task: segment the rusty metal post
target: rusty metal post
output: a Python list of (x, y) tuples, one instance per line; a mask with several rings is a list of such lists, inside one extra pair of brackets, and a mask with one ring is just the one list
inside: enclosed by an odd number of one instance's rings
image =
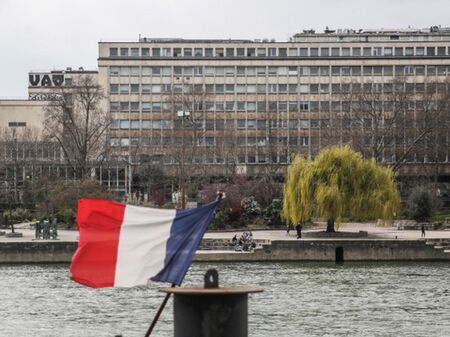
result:
[(167, 288), (161, 289), (161, 291), (174, 294), (174, 337), (248, 337), (248, 294), (264, 291), (258, 288), (222, 288), (218, 287), (218, 275), (216, 270), (209, 270), (205, 276), (205, 288)]

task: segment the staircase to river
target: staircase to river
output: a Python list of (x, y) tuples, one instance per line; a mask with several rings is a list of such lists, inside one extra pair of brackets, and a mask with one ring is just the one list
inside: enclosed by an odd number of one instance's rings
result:
[(435, 249), (443, 251), (445, 253), (450, 255), (450, 239), (448, 238), (440, 238), (436, 239), (426, 239), (426, 244), (428, 245), (432, 245), (434, 248)]
[[(235, 251), (235, 246), (232, 246), (230, 243), (231, 240), (214, 238), (204, 238), (201, 243), (199, 249), (200, 250), (204, 250), (227, 251)], [(269, 244), (271, 240), (257, 239), (252, 240), (254, 241), (256, 245), (255, 249), (261, 248), (263, 244)]]

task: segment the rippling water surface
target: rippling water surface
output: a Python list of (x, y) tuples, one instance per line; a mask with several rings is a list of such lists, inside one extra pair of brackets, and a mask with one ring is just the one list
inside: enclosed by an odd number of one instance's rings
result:
[[(341, 266), (330, 264), (280, 263), (229, 263), (225, 264), (193, 264), (186, 278), (185, 285), (201, 285), (205, 271), (212, 267), (219, 269), (221, 285), (259, 286), (265, 289), (264, 293), (249, 295), (249, 328), (251, 337), (324, 336), (395, 336), (399, 337), (450, 336), (450, 263), (403, 263), (345, 264)], [(156, 289), (161, 285), (153, 283), (150, 287), (140, 287), (128, 289), (92, 289), (80, 286), (68, 279), (68, 265), (0, 265), (0, 336), (31, 336), (35, 337), (54, 336), (114, 336), (121, 333), (124, 337), (143, 336), (163, 296)], [(172, 304), (171, 300), (155, 330), (154, 336), (163, 337), (173, 336)]]

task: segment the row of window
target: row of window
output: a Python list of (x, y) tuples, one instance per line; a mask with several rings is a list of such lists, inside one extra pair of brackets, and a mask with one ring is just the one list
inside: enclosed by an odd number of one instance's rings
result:
[[(278, 140), (272, 140), (272, 141), (267, 137), (239, 137), (238, 136), (237, 141), (238, 146), (253, 146), (264, 147), (269, 145), (270, 144), (276, 144)], [(303, 136), (299, 137), (289, 137), (289, 145), (293, 145), (308, 146), (309, 144), (310, 137), (308, 136)]]
[[(196, 122), (197, 128), (207, 131), (212, 130), (236, 129), (241, 130), (257, 130), (262, 131), (266, 130), (287, 129), (295, 130), (299, 129), (320, 128), (326, 128), (330, 126), (330, 119), (325, 118), (317, 119), (272, 119), (268, 120), (264, 119), (235, 119), (226, 120), (222, 119), (208, 120), (201, 120)], [(114, 130), (157, 130), (161, 131), (165, 130), (169, 130), (182, 127), (178, 120), (136, 120), (122, 119), (120, 120), (113, 120), (111, 127)], [(374, 121), (370, 118), (358, 118), (354, 119), (346, 118), (340, 118), (333, 121), (334, 127), (351, 128), (351, 127), (370, 128), (374, 125)], [(387, 118), (376, 124), (380, 127), (384, 125), (389, 125), (390, 120)]]
[[(287, 163), (287, 155), (285, 154), (275, 155), (269, 156), (265, 154), (248, 154), (247, 157), (244, 153), (236, 157), (238, 163), (243, 164), (268, 163)], [(147, 139), (145, 138), (140, 140), (137, 138), (111, 138), (111, 146), (116, 147), (140, 146), (143, 142), (144, 145), (161, 146), (169, 143), (160, 142), (160, 139)], [(193, 162), (207, 164), (222, 164), (225, 162), (225, 158), (213, 154), (202, 156), (203, 157), (197, 156), (193, 158)], [(173, 164), (176, 162), (172, 157), (168, 156), (163, 159), (166, 164)], [(236, 158), (230, 158), (230, 159), (233, 164)], [(301, 143), (299, 143), (300, 146), (308, 146)], [(290, 145), (297, 145), (292, 142)]]
[(440, 66), (428, 65), (430, 66), (416, 65), (399, 65), (395, 66), (267, 66), (207, 66), (183, 67), (177, 66), (173, 67), (127, 66), (116, 66), (110, 67), (110, 76), (117, 76), (184, 76), (267, 76), (348, 76), (371, 75), (384, 75), (388, 76), (397, 75), (445, 75), (450, 73), (450, 66), (444, 65)]
[[(356, 110), (360, 110), (361, 103), (357, 102), (341, 101), (330, 101), (325, 101), (236, 101), (205, 102), (204, 107), (200, 106), (190, 111), (225, 112), (275, 112), (328, 112), (332, 111), (334, 112)], [(111, 112), (140, 112), (139, 108), (140, 102), (111, 102)], [(166, 112), (174, 115), (168, 103), (154, 102), (142, 102), (142, 112)], [(384, 111), (393, 111), (393, 101), (382, 101), (375, 104), (382, 106)], [(420, 100), (410, 101), (410, 108), (414, 110), (414, 102), (418, 109), (427, 104)], [(182, 109), (176, 109), (173, 111), (178, 111)]]
[[(218, 119), (216, 120), (204, 120), (196, 123), (198, 128), (206, 131), (211, 130), (237, 129), (240, 130), (257, 130), (262, 131), (266, 130), (287, 129), (293, 130), (315, 128), (326, 128), (330, 126), (330, 119), (277, 119), (271, 120), (257, 119), (246, 119), (228, 120)], [(174, 129), (174, 124), (180, 124), (170, 120), (129, 120), (114, 120), (111, 129), (116, 130), (157, 130), (161, 131)], [(334, 127), (350, 128), (354, 127), (365, 128), (372, 128), (373, 122), (371, 118), (355, 119), (344, 118), (336, 119), (333, 123)], [(176, 125), (177, 128), (181, 128), (181, 125)], [(382, 121), (388, 123), (388, 119)], [(377, 126), (385, 125), (382, 123)]]
[(450, 47), (441, 46), (419, 47), (410, 46), (406, 47), (397, 47), (313, 47), (291, 47), (267, 48), (263, 47), (255, 48), (251, 47), (243, 48), (235, 48), (231, 47), (227, 48), (220, 47), (212, 48), (191, 48), (187, 47), (183, 48), (166, 48), (124, 47), (118, 48), (112, 46), (109, 50), (110, 57), (152, 57), (156, 58), (163, 57), (244, 57), (377, 57), (428, 56), (443, 56), (450, 55)]
[[(403, 84), (399, 83), (394, 85), (391, 83), (359, 83), (343, 84), (337, 83), (331, 84), (327, 83), (315, 84), (295, 84), (271, 83), (269, 84), (206, 84), (199, 90), (203, 90), (207, 93), (216, 94), (243, 94), (288, 93), (292, 94), (301, 93), (338, 93), (354, 91), (355, 92), (361, 91), (368, 92), (372, 91), (379, 92), (383, 91), (389, 94), (395, 88), (396, 91), (417, 92), (424, 92), (426, 87), (426, 83), (407, 83)], [(172, 93), (172, 86), (168, 84), (110, 84), (110, 94), (149, 94)], [(173, 92), (187, 92), (189, 89), (173, 85)], [(445, 90), (445, 84), (443, 84), (437, 89)], [(135, 109), (139, 110), (138, 105)]]
[[(319, 127), (320, 120), (298, 119), (281, 120), (245, 119), (229, 120), (217, 119), (219, 120), (203, 120), (196, 123), (198, 128), (209, 130), (224, 130), (225, 126), (228, 128), (232, 128), (252, 130), (263, 130), (275, 128), (304, 129)], [(174, 129), (174, 120), (136, 120), (122, 119), (120, 120), (113, 120), (110, 128), (114, 130), (120, 130), (118, 129), (129, 130), (152, 129), (157, 130)], [(179, 124), (178, 127), (182, 127)]]
[(15, 143), (13, 147), (11, 142), (0, 142), (0, 153), (3, 159), (8, 160), (29, 160), (33, 159), (38, 160), (45, 160), (49, 159), (56, 160), (60, 159), (61, 153), (58, 144), (50, 142), (30, 142), (20, 141)]
[(137, 120), (112, 120), (110, 127), (110, 129), (155, 129), (159, 130), (164, 129), (173, 129), (174, 125), (174, 120), (141, 120), (143, 121)]
[[(243, 119), (237, 119), (237, 129), (241, 129), (252, 130), (256, 129), (263, 130), (267, 129), (267, 127), (272, 128), (285, 128), (296, 129), (300, 128), (303, 129), (307, 129), (311, 127), (311, 120), (307, 119), (274, 120), (265, 121), (267, 120)], [(319, 127), (320, 120), (315, 119), (313, 123), (313, 127)]]
[(11, 127), (26, 127), (26, 122), (8, 122), (8, 126)]

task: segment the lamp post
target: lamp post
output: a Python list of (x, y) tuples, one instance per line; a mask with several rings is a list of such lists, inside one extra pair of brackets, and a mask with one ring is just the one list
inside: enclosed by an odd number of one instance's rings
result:
[[(181, 197), (181, 208), (184, 209), (186, 208), (186, 182), (185, 159), (185, 121), (190, 121), (192, 124), (191, 117), (191, 112), (188, 110), (192, 108), (190, 102), (186, 101), (185, 93), (185, 89), (186, 85), (189, 85), (190, 77), (176, 77), (175, 81), (182, 84), (181, 93), (181, 104), (182, 110), (177, 110), (177, 117), (182, 119), (181, 120), (182, 142), (180, 170), (180, 175), (181, 183), (180, 181)], [(190, 91), (188, 89), (188, 94)]]
[[(132, 188), (131, 190), (132, 178), (132, 167), (131, 152), (129, 152), (128, 157), (128, 192), (129, 198), (131, 198), (131, 194)], [(131, 144), (131, 141), (130, 142)]]
[(190, 112), (182, 110), (177, 112), (177, 117), (181, 118), (182, 139), (181, 160), (180, 176), (181, 180), (181, 208), (184, 209), (186, 208), (186, 187), (185, 162), (185, 135), (184, 122), (185, 120), (189, 120), (190, 116)]
[[(131, 160), (131, 154), (130, 151), (127, 157), (121, 157), (119, 160), (117, 169), (119, 170), (122, 166), (124, 163), (124, 176), (125, 184), (124, 188), (125, 190), (125, 194), (128, 195), (128, 201), (131, 197), (131, 193), (132, 189), (131, 190), (132, 172), (132, 166), (133, 164)], [(117, 170), (117, 174), (119, 174), (118, 172)]]

